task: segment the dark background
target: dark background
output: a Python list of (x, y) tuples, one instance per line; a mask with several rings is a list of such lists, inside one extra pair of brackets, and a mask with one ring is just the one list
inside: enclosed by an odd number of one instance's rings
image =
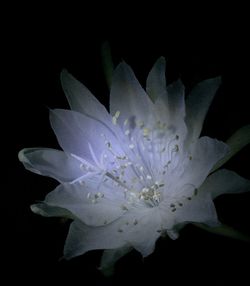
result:
[[(7, 199), (3, 199), (4, 236), (8, 243), (3, 245), (3, 252), (7, 251), (8, 256), (4, 263), (7, 267), (6, 273), (9, 280), (13, 278), (28, 283), (56, 283), (67, 282), (73, 285), (79, 282), (83, 285), (114, 285), (152, 282), (164, 285), (178, 285), (183, 283), (195, 285), (245, 285), (249, 283), (249, 244), (209, 234), (192, 226), (185, 227), (177, 241), (161, 240), (157, 242), (155, 252), (144, 260), (134, 251), (118, 262), (115, 277), (108, 279), (103, 277), (97, 270), (101, 252), (95, 251), (69, 261), (60, 260), (69, 223), (58, 219), (42, 218), (31, 213), (29, 205), (41, 199), (57, 185), (53, 180), (27, 172), (17, 160), (17, 152), (24, 147), (44, 147), (59, 148), (49, 124), (48, 108), (68, 108), (59, 80), (60, 71), (65, 67), (92, 91), (101, 102), (108, 106), (108, 92), (101, 65), (101, 45), (106, 39), (110, 42), (115, 63), (123, 59), (132, 67), (141, 83), (145, 86), (146, 77), (155, 60), (160, 56), (165, 56), (167, 60), (167, 77), (170, 82), (180, 77), (186, 86), (187, 93), (196, 82), (206, 78), (222, 75), (222, 84), (210, 109), (204, 125), (203, 134), (225, 140), (240, 127), (249, 123), (249, 84), (247, 30), (243, 11), (228, 13), (227, 9), (217, 10), (218, 7), (202, 7), (199, 13), (186, 14), (185, 7), (178, 8), (173, 15), (171, 8), (155, 5), (149, 13), (144, 15), (140, 9), (135, 11), (133, 6), (127, 9), (121, 5), (116, 11), (85, 7), (62, 13), (59, 7), (31, 7), (27, 5), (11, 10), (9, 19), (5, 21), (5, 36), (3, 58), (5, 76), (3, 84), (4, 94), (2, 129), (6, 146), (3, 153), (7, 163), (7, 172), (2, 183)], [(214, 201), (221, 221), (245, 233), (250, 234), (249, 220), (250, 214), (249, 206), (250, 198), (249, 194), (222, 196)], [(249, 146), (227, 163), (226, 167), (249, 179)]]

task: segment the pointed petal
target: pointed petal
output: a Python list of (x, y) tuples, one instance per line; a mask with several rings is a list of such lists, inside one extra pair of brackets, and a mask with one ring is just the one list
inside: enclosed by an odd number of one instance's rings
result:
[(69, 73), (64, 69), (61, 73), (61, 84), (66, 96), (72, 110), (85, 114), (98, 120), (102, 122), (106, 122), (111, 123), (111, 118), (105, 107), (101, 104), (83, 84), (77, 80)]
[(243, 148), (250, 143), (250, 125), (246, 125), (235, 132), (226, 142), (230, 149), (230, 150), (226, 156), (215, 165), (211, 172), (213, 172), (219, 168), (224, 164), (233, 156)]
[(182, 120), (185, 116), (185, 88), (181, 80), (178, 80), (167, 86), (168, 99), (169, 111), (172, 117), (173, 117), (176, 119), (181, 118)]
[(63, 208), (57, 207), (53, 207), (48, 205), (44, 203), (38, 203), (30, 206), (31, 210), (36, 214), (46, 217), (61, 217), (66, 218), (73, 219), (74, 217), (69, 211)]
[(84, 159), (93, 164), (98, 165), (101, 156), (105, 150), (109, 153), (106, 141), (107, 139), (109, 141), (113, 149), (117, 154), (121, 154), (121, 151), (116, 139), (115, 136), (110, 129), (100, 122), (83, 114), (77, 112), (57, 109), (50, 112), (50, 119), (52, 127), (57, 137), (58, 141), (61, 146), (66, 152), (74, 154)]
[(178, 80), (167, 87), (168, 98), (169, 114), (169, 121), (172, 126), (172, 127), (176, 129), (176, 133), (180, 136), (184, 144), (184, 139), (186, 138), (187, 132), (187, 127), (185, 121), (184, 122), (186, 112), (185, 111), (185, 88), (181, 80)]
[(109, 276), (113, 275), (114, 271), (114, 267), (116, 262), (125, 255), (132, 250), (132, 247), (128, 245), (125, 245), (124, 247), (113, 249), (104, 250), (101, 260), (101, 261), (99, 269), (105, 276)]
[(222, 194), (235, 193), (240, 193), (248, 191), (250, 191), (250, 180), (243, 178), (237, 174), (235, 172), (224, 169), (222, 169), (210, 175), (202, 185), (201, 188), (202, 192), (207, 192), (211, 193), (213, 199)]
[(153, 208), (149, 209), (137, 210), (133, 212), (128, 211), (124, 216), (110, 224), (104, 226), (94, 227), (89, 227), (80, 223), (79, 221), (73, 223), (68, 236), (65, 246), (65, 255), (67, 259), (84, 253), (87, 251), (94, 249), (111, 249), (123, 247), (129, 243), (132, 246), (144, 256), (144, 257), (152, 253), (154, 249), (156, 241), (160, 235), (161, 229), (161, 219), (158, 210)]
[(250, 237), (233, 228), (226, 225), (221, 225), (217, 227), (210, 227), (202, 224), (196, 223), (194, 225), (202, 229), (212, 233), (228, 237), (239, 240), (243, 241), (250, 242)]
[(177, 224), (188, 222), (198, 222), (211, 226), (217, 226), (220, 224), (217, 217), (217, 213), (213, 202), (210, 194), (200, 192), (200, 189), (199, 191), (199, 195), (195, 196), (193, 196), (191, 200), (186, 200), (184, 204), (183, 202), (183, 207), (179, 208), (176, 212), (176, 217), (175, 217)]
[[(123, 215), (125, 211), (122, 207), (122, 201), (120, 201), (120, 198), (113, 195), (113, 200), (106, 197), (100, 186), (99, 190), (88, 188), (88, 184), (86, 180), (86, 186), (82, 186), (79, 184), (68, 184), (60, 185), (52, 192), (47, 195), (44, 202), (34, 205), (33, 210), (36, 206), (35, 212), (41, 215), (50, 216), (60, 216), (60, 213), (56, 212), (57, 209), (63, 209), (67, 212), (72, 214), (71, 216), (76, 217), (84, 223), (91, 226), (102, 226), (108, 224), (112, 222)], [(94, 196), (98, 193), (105, 196), (100, 198)], [(111, 192), (115, 192), (115, 190), (111, 190)]]
[(158, 208), (149, 208), (145, 209), (128, 212), (123, 220), (130, 223), (127, 227), (124, 227), (124, 236), (126, 241), (131, 245), (138, 251), (140, 252), (143, 257), (145, 257), (149, 255), (153, 252), (155, 247), (155, 243), (161, 234), (162, 227), (161, 224), (161, 217), (160, 212)]
[(157, 98), (162, 97), (160, 98), (165, 98), (166, 102), (165, 103), (167, 104), (166, 80), (165, 72), (166, 66), (166, 62), (164, 57), (160, 57), (156, 62), (153, 67), (148, 76), (146, 84), (146, 90), (149, 96), (153, 102), (155, 102)]
[(186, 102), (186, 121), (189, 133), (189, 140), (193, 141), (199, 137), (203, 124), (206, 114), (216, 92), (221, 82), (221, 77), (215, 77), (217, 78), (208, 79), (201, 82), (195, 86), (189, 95)]
[(26, 169), (33, 172), (44, 176), (48, 176), (53, 178), (61, 182), (69, 182), (83, 175), (83, 171), (80, 168), (80, 162), (75, 158), (67, 154), (62, 151), (46, 148), (27, 148), (20, 151), (18, 155), (19, 159), (24, 165)]
[[(196, 143), (192, 146), (190, 155), (192, 159), (190, 160), (187, 158), (180, 167), (183, 171), (179, 171), (180, 180), (179, 180), (181, 184), (193, 184), (197, 189), (202, 184), (208, 175), (215, 164), (228, 153), (229, 149), (227, 145), (221, 141), (204, 136), (198, 139)], [(186, 170), (191, 170), (187, 173)]]
[(169, 201), (163, 201), (161, 205), (162, 221), (163, 228), (167, 230), (170, 235), (170, 238), (175, 239), (178, 237), (178, 232), (186, 223), (195, 222), (203, 223), (207, 225), (213, 226), (217, 226), (219, 224), (215, 207), (211, 197), (211, 194), (199, 191), (198, 194), (194, 195), (189, 198), (182, 196), (179, 198), (177, 203), (175, 203), (175, 207), (174, 211), (170, 209)]
[(76, 256), (81, 255), (91, 250), (98, 249), (111, 249), (123, 247), (126, 243), (122, 238), (117, 230), (117, 225), (114, 223), (108, 225), (104, 227), (89, 227), (76, 220), (76, 221), (72, 222), (69, 231), (65, 244), (64, 249), (64, 256), (66, 259), (70, 259)]
[(123, 62), (115, 69), (111, 88), (110, 101), (110, 112), (112, 116), (119, 113), (119, 117), (117, 119), (117, 123), (122, 127), (125, 120), (131, 118), (131, 117), (141, 121), (146, 122), (149, 114), (152, 114), (151, 109), (153, 108), (153, 104), (146, 93), (143, 89), (138, 81), (135, 76), (132, 70), (127, 64)]

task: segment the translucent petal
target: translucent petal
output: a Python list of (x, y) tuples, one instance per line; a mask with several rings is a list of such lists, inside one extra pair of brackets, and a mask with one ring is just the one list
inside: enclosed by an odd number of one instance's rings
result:
[(207, 192), (211, 193), (212, 198), (216, 198), (218, 196), (222, 194), (235, 193), (240, 193), (248, 191), (250, 191), (250, 180), (243, 178), (237, 174), (235, 172), (224, 169), (222, 169), (210, 175), (205, 181), (202, 185), (200, 189), (203, 191), (201, 192)]
[(173, 130), (184, 139), (185, 139), (187, 131), (185, 121), (184, 123), (185, 114), (185, 110), (184, 87), (182, 81), (178, 80), (167, 87), (167, 92), (164, 96), (156, 98), (155, 104), (156, 116), (158, 116), (159, 120), (167, 124), (169, 128)]
[[(43, 203), (39, 203), (36, 207), (41, 209), (41, 213), (38, 214), (43, 215), (42, 211), (46, 210), (47, 216), (59, 216), (55, 212), (55, 208), (65, 209), (80, 220), (86, 224), (92, 226), (102, 226), (107, 224), (117, 219), (124, 214), (125, 211), (122, 207), (123, 202), (119, 197), (114, 194), (112, 199), (106, 198), (104, 192), (102, 192), (103, 188), (100, 186), (99, 190), (94, 190), (88, 187), (86, 181), (86, 186), (83, 187), (79, 184), (68, 184), (60, 185), (52, 192), (47, 195)], [(111, 192), (115, 192), (115, 190), (111, 190)]]
[(174, 169), (172, 171), (169, 175), (171, 184), (172, 184), (171, 188), (173, 196), (184, 191), (188, 185), (194, 188), (192, 189), (199, 188), (206, 178), (215, 164), (222, 158), (226, 155), (229, 150), (227, 145), (221, 141), (207, 137), (202, 137), (197, 140), (196, 144), (191, 145), (190, 154), (186, 154), (182, 161), (178, 164), (178, 170)]
[(167, 101), (166, 82), (165, 70), (166, 68), (166, 62), (164, 58), (160, 57), (156, 62), (153, 67), (148, 76), (146, 84), (146, 90), (152, 101), (155, 102), (157, 98), (161, 97), (165, 99), (165, 103), (167, 106)]
[(112, 58), (110, 45), (109, 42), (105, 41), (102, 45), (101, 50), (102, 57), (102, 61), (103, 69), (108, 87), (110, 88), (112, 81), (112, 77), (114, 69), (114, 66)]
[(199, 138), (199, 139), (196, 144), (195, 148), (193, 152), (193, 156), (191, 161), (194, 165), (190, 166), (192, 167), (196, 166), (195, 171), (193, 168), (190, 170), (198, 172), (198, 165), (200, 165), (200, 168), (204, 175), (200, 174), (201, 181), (203, 181), (207, 176), (212, 167), (222, 158), (229, 152), (229, 147), (224, 142), (204, 136), (204, 137)]
[(179, 224), (185, 222), (198, 222), (211, 226), (217, 226), (220, 224), (218, 220), (216, 210), (210, 194), (204, 193), (199, 190), (199, 195), (195, 196), (193, 196), (191, 200), (186, 200), (182, 207), (179, 207), (175, 214), (175, 220), (177, 224)]
[(105, 150), (108, 151), (107, 143), (109, 142), (111, 146), (116, 153), (121, 154), (121, 150), (119, 145), (115, 136), (110, 129), (100, 122), (83, 114), (77, 112), (57, 109), (50, 112), (50, 119), (52, 127), (62, 148), (67, 152), (74, 154), (90, 162), (98, 165), (101, 156)]
[(67, 154), (62, 151), (46, 148), (27, 148), (20, 151), (18, 155), (19, 159), (24, 165), (26, 169), (38, 174), (45, 176), (48, 176), (54, 178), (60, 182), (69, 182), (83, 175), (83, 171), (79, 169), (81, 163), (75, 158)]
[(167, 87), (168, 98), (169, 114), (169, 119), (168, 119), (172, 127), (176, 129), (176, 134), (180, 135), (180, 140), (184, 141), (186, 138), (187, 133), (187, 129), (185, 121), (184, 122), (185, 116), (185, 89), (183, 83), (179, 80), (178, 80)]
[(129, 212), (114, 222), (104, 226), (94, 227), (88, 227), (78, 222), (72, 224), (65, 246), (65, 254), (66, 258), (70, 258), (74, 256), (82, 254), (89, 250), (96, 249), (110, 249), (122, 247), (128, 243), (141, 253), (144, 257), (153, 252), (155, 246), (155, 242), (160, 235), (161, 231), (161, 219), (158, 210), (153, 208), (148, 209), (138, 210), (134, 212)]
[(145, 257), (152, 253), (155, 247), (155, 243), (161, 234), (162, 228), (161, 224), (162, 220), (159, 209), (157, 208), (146, 208), (142, 209), (138, 209), (135, 211), (128, 212), (123, 219), (124, 222), (122, 227), (124, 235), (125, 240), (131, 245)]
[(215, 171), (228, 161), (228, 160), (243, 148), (250, 143), (250, 125), (246, 125), (235, 132), (226, 142), (227, 145), (229, 146), (230, 150), (226, 156), (215, 165), (211, 172)]
[(185, 88), (181, 80), (178, 80), (172, 83), (173, 84), (168, 85), (167, 89), (168, 97), (169, 111), (173, 118), (174, 116), (176, 119), (181, 118), (183, 119), (185, 116), (185, 96), (184, 98), (185, 92)]
[(171, 207), (169, 202), (167, 201), (162, 202), (161, 206), (162, 214), (162, 222), (163, 228), (167, 230), (173, 240), (178, 237), (178, 233), (179, 229), (187, 223), (192, 222), (197, 222), (206, 224), (212, 226), (218, 226), (219, 222), (218, 221), (215, 207), (211, 197), (211, 194), (203, 192), (199, 190), (197, 195), (191, 197), (185, 196), (180, 197), (176, 198), (174, 211)]
[(148, 119), (148, 115), (152, 113), (153, 104), (146, 93), (143, 89), (138, 81), (135, 76), (132, 70), (127, 64), (123, 62), (115, 69), (111, 88), (110, 101), (110, 112), (113, 117), (118, 112), (119, 116), (117, 119), (117, 123), (121, 126), (123, 126), (125, 120), (131, 118), (135, 118), (146, 123)]
[(91, 227), (87, 226), (80, 222), (77, 220), (73, 222), (72, 221), (69, 231), (65, 244), (64, 249), (64, 256), (67, 260), (76, 256), (81, 255), (88, 251), (96, 249), (111, 249), (123, 247), (126, 243), (123, 238), (117, 230), (117, 223), (110, 224), (104, 227), (100, 226), (101, 227)]
[(74, 217), (69, 211), (63, 208), (58, 207), (54, 207), (50, 206), (45, 203), (39, 203), (31, 205), (31, 210), (35, 213), (42, 216), (47, 217), (60, 217), (73, 219)]
[(104, 250), (101, 260), (100, 266), (99, 268), (105, 276), (109, 276), (113, 274), (114, 272), (114, 266), (117, 261), (122, 257), (132, 250), (132, 247), (128, 245), (126, 245), (120, 248)]
[(82, 113), (86, 114), (91, 117), (97, 119), (102, 122), (111, 123), (111, 118), (105, 107), (101, 104), (83, 84), (77, 80), (69, 73), (64, 69), (61, 73), (61, 83), (66, 96), (72, 110)]
[(215, 77), (217, 78), (208, 79), (201, 82), (196, 85), (191, 92), (187, 98), (186, 103), (186, 121), (189, 133), (189, 140), (193, 141), (199, 137), (203, 124), (206, 114), (216, 92), (221, 82), (221, 77)]

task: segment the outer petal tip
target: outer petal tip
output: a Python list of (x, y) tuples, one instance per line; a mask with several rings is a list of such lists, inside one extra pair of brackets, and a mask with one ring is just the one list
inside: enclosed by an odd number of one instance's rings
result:
[(69, 73), (67, 69), (63, 68), (60, 74), (60, 78), (63, 89), (64, 88), (66, 83), (67, 83), (67, 81), (71, 79), (73, 76)]
[(24, 153), (26, 149), (21, 149), (23, 150), (20, 150), (18, 154), (18, 158), (20, 162), (27, 162), (27, 159), (25, 155), (24, 154)]
[(47, 215), (39, 206), (38, 208), (38, 204), (32, 204), (30, 207), (31, 211), (35, 213), (36, 214), (44, 216), (48, 216)]
[(27, 155), (35, 149), (36, 148), (25, 148), (20, 151), (19, 150), (18, 157), (19, 161), (23, 163), (24, 167), (28, 170), (32, 171), (33, 172), (40, 175), (42, 174), (38, 169), (34, 168), (33, 164), (30, 161)]

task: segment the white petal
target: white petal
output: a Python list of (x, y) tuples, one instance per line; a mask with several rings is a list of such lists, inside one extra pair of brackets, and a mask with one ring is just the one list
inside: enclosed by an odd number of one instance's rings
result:
[(221, 160), (215, 165), (212, 171), (214, 171), (221, 167), (224, 164), (233, 156), (243, 148), (250, 143), (250, 125), (247, 125), (242, 127), (233, 134), (226, 142), (230, 148), (230, 152)]
[(183, 166), (180, 165), (180, 169), (183, 167), (183, 171), (179, 172), (180, 184), (193, 184), (197, 189), (201, 185), (215, 164), (222, 158), (226, 155), (229, 150), (227, 145), (221, 141), (207, 137), (202, 137), (192, 146), (191, 157), (192, 155), (192, 160), (187, 159), (185, 162), (183, 160)]
[(210, 175), (201, 186), (201, 190), (204, 192), (208, 192), (212, 194), (212, 198), (216, 198), (218, 196), (222, 194), (235, 193), (240, 193), (248, 191), (250, 191), (250, 180), (243, 178), (237, 174), (235, 172), (224, 169), (222, 169)]
[(65, 246), (65, 257), (68, 258), (85, 253), (87, 251), (94, 249), (110, 249), (122, 247), (128, 244), (128, 243), (141, 253), (144, 257), (152, 253), (154, 249), (156, 240), (157, 240), (161, 233), (161, 220), (159, 212), (155, 207), (150, 209), (137, 210), (134, 212), (129, 212), (119, 219), (105, 226), (93, 227), (88, 227), (78, 222), (73, 223), (68, 236)]
[(71, 223), (71, 224), (64, 248), (64, 255), (66, 259), (69, 259), (79, 255), (81, 255), (88, 251), (96, 249), (110, 249), (123, 247), (126, 244), (119, 232), (117, 231), (117, 227), (116, 223), (110, 224), (104, 227), (89, 227), (83, 224), (79, 221), (75, 221)]
[(178, 118), (178, 117), (183, 119), (185, 116), (185, 96), (184, 98), (185, 92), (185, 88), (181, 80), (178, 80), (169, 85), (168, 85), (167, 89), (168, 97), (169, 111), (171, 115), (172, 113), (172, 117)]
[(57, 109), (50, 112), (50, 119), (52, 127), (62, 148), (67, 152), (74, 154), (94, 164), (100, 161), (100, 157), (103, 153), (104, 150), (108, 150), (106, 140), (109, 141), (114, 151), (116, 151), (119, 155), (120, 148), (114, 135), (110, 129), (100, 122), (83, 114), (77, 112)]
[(187, 129), (185, 121), (184, 122), (185, 116), (185, 88), (181, 80), (178, 80), (167, 87), (168, 98), (169, 114), (169, 119), (168, 119), (173, 129), (176, 129), (176, 133), (180, 136), (180, 141), (184, 141), (186, 137), (187, 131)]
[(164, 58), (160, 57), (156, 62), (153, 67), (148, 76), (146, 86), (146, 90), (148, 94), (154, 103), (156, 99), (160, 97), (166, 99), (165, 103), (167, 106), (167, 101), (166, 82), (165, 70), (166, 68), (166, 62)]
[(196, 222), (203, 223), (210, 226), (217, 226), (220, 224), (218, 220), (216, 210), (210, 194), (200, 192), (200, 190), (199, 189), (200, 194), (196, 196), (192, 197), (192, 200), (187, 202), (180, 208), (176, 212), (176, 216), (175, 218), (177, 223), (190, 222)]
[(132, 250), (132, 247), (128, 245), (125, 245), (124, 247), (113, 249), (104, 250), (101, 260), (100, 266), (99, 269), (105, 274), (103, 275), (109, 276), (113, 274), (114, 272), (114, 266), (117, 261), (122, 257)]
[(201, 82), (195, 86), (189, 95), (186, 102), (186, 122), (188, 127), (189, 135), (189, 140), (193, 141), (199, 137), (203, 124), (206, 114), (216, 92), (221, 82), (221, 77), (215, 77), (217, 78), (208, 79)]
[[(98, 190), (94, 190), (88, 187), (87, 181), (85, 187), (83, 187), (79, 184), (68, 184), (60, 185), (52, 192), (47, 195), (44, 202), (44, 207), (41, 203), (35, 206), (41, 209), (41, 212), (46, 210), (47, 216), (54, 216), (55, 212), (55, 208), (65, 209), (80, 220), (86, 224), (92, 226), (100, 226), (108, 224), (117, 219), (123, 215), (125, 211), (122, 207), (123, 203), (118, 196), (113, 195), (113, 200), (106, 198), (101, 186)], [(98, 193), (103, 194), (105, 197), (94, 197)], [(115, 192), (115, 190), (113, 189), (110, 191)], [(42, 212), (38, 214), (44, 215)]]
[(38, 174), (45, 176), (48, 176), (54, 178), (60, 182), (69, 182), (83, 175), (83, 171), (80, 168), (80, 162), (75, 158), (67, 154), (62, 151), (46, 148), (27, 148), (20, 151), (18, 155), (19, 159), (24, 165), (26, 169)]
[(124, 236), (127, 241), (138, 251), (145, 257), (149, 255), (153, 252), (155, 247), (155, 243), (161, 234), (162, 229), (161, 226), (161, 217), (160, 212), (158, 208), (147, 208), (141, 210), (137, 209), (136, 211), (127, 213), (122, 220), (129, 222), (129, 225), (126, 227), (124, 227)]
[(149, 114), (152, 114), (151, 109), (153, 108), (153, 104), (146, 93), (143, 89), (138, 81), (135, 76), (132, 70), (127, 64), (123, 62), (115, 69), (111, 88), (110, 101), (110, 112), (113, 117), (117, 111), (120, 112), (117, 122), (120, 126), (123, 126), (125, 120), (131, 118), (135, 117), (141, 121), (146, 122)]
[(104, 106), (100, 103), (84, 85), (73, 77), (66, 69), (61, 72), (61, 83), (66, 96), (72, 110), (82, 113), (86, 114), (91, 117), (97, 119), (102, 122), (109, 123), (111, 122), (111, 117)]
[(185, 105), (184, 90), (184, 86), (180, 80), (178, 80), (167, 87), (167, 93), (163, 96), (156, 99), (155, 103), (155, 107), (157, 115), (161, 121), (165, 123), (180, 136), (184, 140), (186, 136), (187, 130), (186, 125), (184, 120), (185, 116)]
[[(163, 227), (167, 230), (170, 235), (171, 239), (176, 239), (178, 236), (178, 230), (182, 227), (187, 223), (192, 222), (197, 222), (206, 224), (212, 226), (218, 226), (219, 222), (218, 222), (216, 210), (212, 201), (211, 194), (199, 191), (198, 194), (190, 199), (186, 197), (180, 197), (175, 204), (175, 210), (174, 212), (171, 210), (169, 202), (162, 202), (161, 206), (161, 210)], [(178, 204), (181, 203), (181, 206)]]
[(74, 217), (69, 211), (63, 208), (57, 207), (53, 207), (48, 205), (44, 203), (38, 203), (30, 206), (31, 210), (35, 213), (42, 216), (47, 217), (60, 217), (73, 219)]

